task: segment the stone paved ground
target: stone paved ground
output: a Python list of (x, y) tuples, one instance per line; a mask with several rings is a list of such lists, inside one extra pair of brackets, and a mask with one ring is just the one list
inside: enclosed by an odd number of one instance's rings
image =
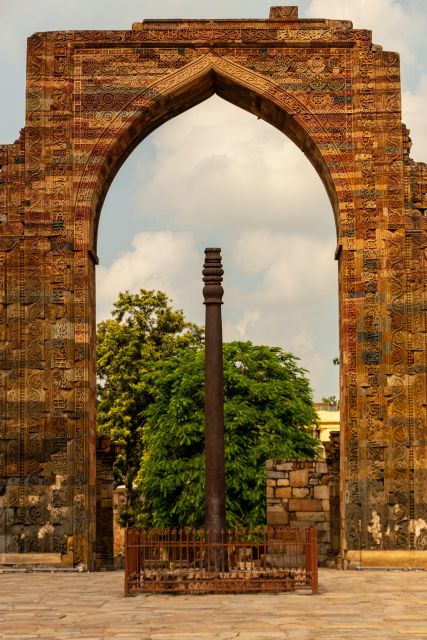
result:
[(192, 596), (140, 595), (126, 600), (123, 596), (123, 573), (67, 574), (0, 574), (0, 638), (9, 640), (50, 639), (108, 640), (112, 639), (177, 640), (286, 640), (335, 640), (348, 638), (370, 640), (427, 640), (427, 572), (348, 571), (320, 570), (320, 595), (296, 594), (222, 595)]

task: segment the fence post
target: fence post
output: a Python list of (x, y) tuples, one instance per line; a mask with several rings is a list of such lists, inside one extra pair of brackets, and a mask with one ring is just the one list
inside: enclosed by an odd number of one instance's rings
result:
[(318, 558), (317, 535), (317, 529), (313, 528), (309, 530), (310, 546), (311, 569), (312, 581), (312, 594), (318, 594)]
[(128, 530), (126, 527), (125, 534), (125, 597), (129, 597), (129, 587), (128, 583), (129, 567), (128, 565), (129, 561), (128, 535)]
[[(146, 552), (145, 549), (145, 532), (137, 531), (139, 532), (134, 531), (134, 538), (136, 538), (135, 549), (135, 562), (134, 571), (137, 576), (137, 582), (139, 588), (141, 585), (141, 551), (144, 555), (143, 560)], [(144, 544), (141, 543), (144, 542)]]

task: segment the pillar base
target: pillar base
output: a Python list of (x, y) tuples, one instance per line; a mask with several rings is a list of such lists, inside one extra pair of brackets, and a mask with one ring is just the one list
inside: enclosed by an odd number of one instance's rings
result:
[(427, 569), (427, 550), (348, 550), (345, 555), (344, 568), (377, 568), (396, 569), (400, 568), (409, 569)]

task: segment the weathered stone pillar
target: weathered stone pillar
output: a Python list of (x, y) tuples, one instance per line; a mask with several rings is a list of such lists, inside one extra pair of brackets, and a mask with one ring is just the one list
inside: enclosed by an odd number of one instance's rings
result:
[(222, 303), (223, 289), (221, 285), (223, 272), (221, 261), (220, 248), (206, 248), (205, 253), (205, 260), (203, 272), (203, 278), (205, 285), (203, 290), (204, 302), (206, 306), (205, 335), (205, 525), (208, 530), (221, 532), (226, 526), (225, 491), (224, 446), (224, 413), (222, 333), (221, 307)]

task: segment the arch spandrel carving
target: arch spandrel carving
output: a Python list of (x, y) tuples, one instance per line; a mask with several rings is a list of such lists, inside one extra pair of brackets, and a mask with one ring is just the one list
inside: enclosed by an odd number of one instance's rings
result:
[(0, 464), (5, 492), (0, 497), (0, 509), (8, 509), (0, 535), (2, 550), (71, 552), (75, 562), (93, 563), (95, 467), (94, 279), (97, 225), (104, 197), (118, 169), (139, 142), (161, 124), (215, 93), (282, 130), (303, 150), (320, 175), (331, 200), (337, 228), (340, 311), (343, 533), (341, 550), (425, 548), (425, 537), (413, 523), (426, 517), (425, 481), (426, 465), (426, 217), (426, 167), (409, 159), (410, 140), (401, 122), (399, 57), (372, 44), (370, 31), (354, 29), (348, 21), (300, 20), (295, 7), (272, 7), (269, 20), (155, 21), (135, 23), (130, 31), (79, 31), (38, 33), (29, 38), (27, 60), (27, 107), (25, 128), (16, 144), (0, 146), (1, 181), (0, 200), (0, 310), (5, 328), (0, 340)]
[[(243, 67), (234, 61), (213, 51), (209, 51), (180, 69), (142, 88), (138, 94), (121, 107), (120, 111), (111, 113), (104, 122), (105, 128), (99, 128), (98, 111), (84, 121), (85, 138), (94, 141), (93, 147), (87, 145), (80, 155), (86, 159), (76, 196), (76, 207), (82, 210), (90, 210), (96, 224), (91, 234), (96, 233), (97, 221), (107, 189), (125, 158), (144, 137), (161, 123), (215, 93), (262, 118), (277, 127), (295, 142), (313, 163), (326, 187), (333, 207), (338, 229), (342, 215), (339, 210), (348, 212), (352, 205), (352, 191), (345, 167), (345, 158), (342, 153), (339, 142), (332, 141), (325, 143), (328, 138), (328, 126), (342, 120), (340, 116), (326, 114), (322, 122), (322, 116), (305, 105), (303, 101), (284, 90), (269, 78), (255, 71)], [(351, 138), (351, 130), (342, 129), (339, 136), (341, 141)], [(84, 185), (95, 180), (97, 186), (89, 191)], [(92, 248), (96, 246), (96, 237), (86, 238)], [(79, 165), (79, 153), (75, 154)]]

